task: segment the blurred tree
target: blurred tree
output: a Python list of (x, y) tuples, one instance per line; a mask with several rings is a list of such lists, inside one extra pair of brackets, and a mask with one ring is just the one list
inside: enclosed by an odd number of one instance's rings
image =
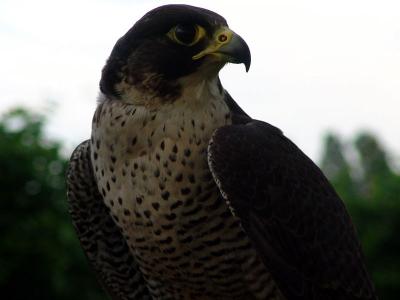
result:
[[(330, 133), (325, 140), (325, 147), (321, 165), (322, 168), (344, 201), (352, 217), (359, 234), (367, 261), (367, 264), (377, 288), (378, 294), (382, 299), (397, 299), (400, 292), (400, 240), (397, 234), (400, 230), (400, 176), (391, 169), (387, 154), (374, 136), (367, 133), (360, 133), (352, 144), (356, 154), (343, 147), (340, 138)], [(345, 159), (352, 156), (353, 160)]]
[(105, 295), (97, 284), (80, 247), (67, 212), (65, 181), (66, 160), (60, 155), (60, 144), (45, 139), (43, 133), (44, 118), (22, 109), (18, 109), (4, 115), (0, 121), (0, 237), (0, 286), (2, 295), (8, 295), (6, 299), (57, 299), (61, 300), (80, 299), (105, 299)]

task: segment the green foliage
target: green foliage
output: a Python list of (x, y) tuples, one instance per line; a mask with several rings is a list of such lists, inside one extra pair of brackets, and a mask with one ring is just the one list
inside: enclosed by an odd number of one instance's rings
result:
[(352, 144), (345, 147), (337, 136), (329, 135), (325, 141), (325, 150), (321, 165), (324, 171), (344, 201), (352, 217), (359, 234), (368, 266), (381, 299), (397, 299), (400, 292), (400, 240), (397, 235), (400, 230), (400, 176), (391, 169), (387, 154), (374, 136), (367, 133), (360, 133)]
[(0, 122), (0, 186), (0, 286), (3, 295), (8, 295), (9, 299), (66, 299), (104, 299), (104, 295), (96, 282), (79, 245), (67, 211), (65, 184), (66, 159), (60, 155), (60, 145), (53, 141), (45, 140), (43, 133), (43, 126), (45, 119), (41, 116), (30, 113), (19, 108), (3, 116)]

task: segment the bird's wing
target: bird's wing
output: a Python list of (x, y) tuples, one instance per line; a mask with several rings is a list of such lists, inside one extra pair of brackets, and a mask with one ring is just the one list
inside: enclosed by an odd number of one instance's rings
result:
[(234, 213), (241, 219), (242, 225), (267, 267), (273, 275), (279, 286), (288, 299), (376, 299), (371, 281), (365, 267), (362, 253), (353, 225), (343, 203), (318, 167), (275, 127), (264, 122), (247, 119), (238, 109), (230, 105), (238, 115), (242, 115), (242, 124), (235, 124), (217, 129), (214, 133), (208, 148), (208, 158), (210, 168), (223, 196)]
[(97, 274), (98, 278), (113, 300), (128, 300), (151, 299), (143, 278), (140, 272), (137, 264), (130, 252), (126, 242), (119, 229), (110, 216), (108, 209), (103, 203), (103, 199), (99, 192), (95, 181), (90, 158), (90, 141), (85, 141), (78, 146), (73, 153), (71, 158), (67, 175), (67, 187), (69, 206), (73, 223), (84, 251), (91, 265)]

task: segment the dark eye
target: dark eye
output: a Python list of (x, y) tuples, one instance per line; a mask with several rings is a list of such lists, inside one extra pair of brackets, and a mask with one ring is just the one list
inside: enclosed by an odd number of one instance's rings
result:
[(181, 24), (175, 27), (175, 35), (176, 39), (182, 43), (187, 44), (191, 44), (194, 40), (196, 36), (197, 31), (195, 26), (191, 25)]
[(178, 24), (169, 31), (167, 35), (168, 35), (170, 39), (179, 44), (187, 46), (191, 46), (197, 43), (201, 38), (205, 36), (205, 29), (198, 25), (184, 24)]

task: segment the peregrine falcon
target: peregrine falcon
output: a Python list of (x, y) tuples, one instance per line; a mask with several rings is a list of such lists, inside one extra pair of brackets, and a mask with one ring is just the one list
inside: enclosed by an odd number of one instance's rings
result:
[(273, 125), (250, 118), (222, 87), (218, 74), (226, 63), (243, 63), (248, 71), (251, 60), (249, 48), (243, 39), (229, 28), (225, 19), (212, 11), (185, 5), (166, 5), (148, 12), (116, 43), (102, 71), (99, 101), (93, 118), (91, 139), (80, 144), (72, 154), (67, 176), (68, 196), (72, 219), (82, 246), (101, 283), (113, 300), (160, 299), (226, 300), (241, 299), (333, 299), (377, 299), (353, 225), (343, 203), (318, 167)]

